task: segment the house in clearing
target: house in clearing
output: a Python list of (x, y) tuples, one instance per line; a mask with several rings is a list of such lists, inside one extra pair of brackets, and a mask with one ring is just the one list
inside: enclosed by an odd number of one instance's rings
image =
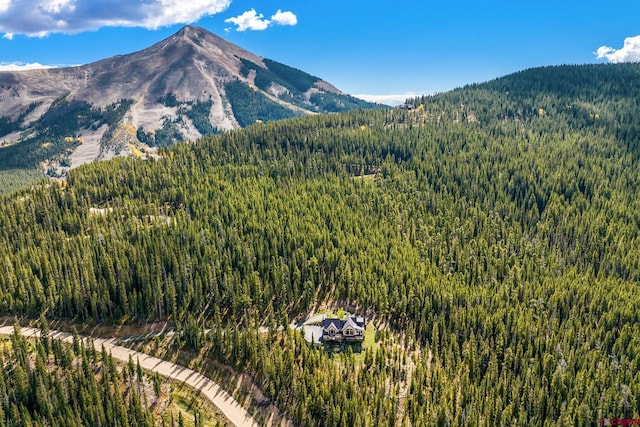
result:
[(348, 316), (343, 319), (333, 318), (324, 318), (322, 325), (322, 340), (325, 342), (341, 342), (345, 341), (350, 342), (360, 342), (364, 340), (364, 338), (366, 323), (365, 318), (360, 316)]

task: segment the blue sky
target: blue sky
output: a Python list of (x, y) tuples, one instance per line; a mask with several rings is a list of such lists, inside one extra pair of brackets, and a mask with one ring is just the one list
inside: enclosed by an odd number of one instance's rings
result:
[(186, 23), (199, 25), (254, 53), (298, 68), (324, 79), (350, 94), (375, 96), (375, 100), (396, 103), (412, 94), (426, 94), (444, 91), (469, 83), (485, 81), (519, 70), (536, 66), (604, 62), (640, 61), (640, 0), (570, 0), (506, 1), (356, 0), (188, 0), (0, 0), (0, 69), (19, 68), (31, 63), (58, 66), (81, 64), (142, 49), (176, 32)]

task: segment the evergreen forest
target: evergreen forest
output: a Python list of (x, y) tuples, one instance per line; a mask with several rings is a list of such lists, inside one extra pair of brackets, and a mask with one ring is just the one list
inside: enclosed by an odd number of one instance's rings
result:
[[(0, 206), (0, 310), (5, 317), (63, 319), (81, 324), (135, 324), (165, 320), (183, 332), (179, 343), (249, 376), (295, 425), (306, 426), (523, 426), (593, 426), (599, 418), (640, 418), (640, 127), (640, 64), (541, 67), (441, 94), (413, 99), (401, 109), (360, 110), (271, 121), (163, 149), (157, 161), (120, 158), (72, 169), (66, 181), (50, 181), (5, 195)], [(288, 326), (323, 307), (347, 307), (365, 315), (377, 329), (374, 346), (337, 352), (310, 345)]]
[[(108, 353), (96, 351), (92, 345), (87, 346), (80, 340), (74, 339), (73, 349), (47, 337), (38, 338), (34, 343), (27, 340), (15, 329), (9, 340), (0, 341), (0, 361), (3, 367), (0, 371), (0, 426), (58, 426), (62, 427), (107, 425), (138, 426), (152, 426), (156, 424), (153, 413), (147, 406), (144, 395), (140, 393), (143, 382), (143, 374), (138, 365), (137, 375), (132, 361), (130, 369), (121, 372)], [(159, 395), (160, 385), (158, 381), (155, 389)]]

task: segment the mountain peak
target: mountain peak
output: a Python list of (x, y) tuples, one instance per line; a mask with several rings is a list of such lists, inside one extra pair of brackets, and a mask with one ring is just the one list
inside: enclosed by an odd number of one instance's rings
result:
[(219, 38), (209, 31), (201, 27), (189, 25), (186, 25), (183, 27), (170, 38), (176, 38), (175, 37), (188, 39), (191, 40), (196, 40), (200, 38), (207, 37), (214, 37)]
[[(225, 63), (236, 71), (239, 66), (240, 58), (246, 59), (259, 65), (264, 66), (262, 58), (235, 45), (207, 30), (201, 27), (189, 25), (185, 25), (178, 32), (141, 52), (152, 52), (156, 53), (163, 50), (166, 50), (168, 46), (174, 46), (175, 49), (181, 49), (175, 47), (188, 48), (190, 52), (202, 58), (206, 62), (217, 62), (221, 61)], [(235, 61), (235, 66), (231, 63)]]
[(214, 34), (201, 27), (192, 25), (184, 25), (176, 34), (192, 35), (196, 35), (199, 33)]
[[(171, 36), (141, 51), (113, 57), (78, 67), (0, 74), (0, 124), (5, 122), (11, 125), (0, 127), (0, 137), (12, 144), (30, 143), (47, 146), (48, 141), (71, 139), (76, 135), (84, 141), (65, 163), (75, 166), (85, 161), (108, 157), (115, 153), (126, 152), (128, 145), (168, 145), (178, 140), (193, 140), (203, 135), (250, 125), (258, 121), (267, 121), (307, 114), (339, 111), (373, 106), (362, 101), (346, 96), (329, 84), (316, 77), (291, 67), (261, 57), (243, 49), (200, 27), (187, 25)], [(49, 129), (50, 117), (68, 117), (68, 127), (63, 129)], [(96, 116), (89, 122), (87, 110)]]

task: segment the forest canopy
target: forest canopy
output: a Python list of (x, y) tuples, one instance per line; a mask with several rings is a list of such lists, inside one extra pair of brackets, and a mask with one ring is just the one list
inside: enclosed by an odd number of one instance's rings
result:
[[(411, 101), (413, 110), (364, 110), (275, 121), (165, 149), (159, 161), (120, 159), (83, 166), (71, 172), (67, 181), (11, 194), (0, 205), (0, 244), (3, 248), (0, 298), (3, 315), (72, 319), (78, 322), (143, 322), (166, 319), (177, 324), (195, 323), (219, 332), (210, 336), (211, 356), (253, 374), (269, 397), (299, 425), (372, 425), (373, 420), (386, 420), (389, 425), (592, 425), (599, 417), (640, 416), (640, 291), (640, 131), (640, 64), (549, 67), (529, 70), (489, 82)], [(381, 347), (357, 363), (347, 354), (342, 364), (290, 332), (257, 337), (255, 325), (284, 325), (305, 315), (322, 303), (355, 306), (386, 327), (395, 340), (381, 338)]]

